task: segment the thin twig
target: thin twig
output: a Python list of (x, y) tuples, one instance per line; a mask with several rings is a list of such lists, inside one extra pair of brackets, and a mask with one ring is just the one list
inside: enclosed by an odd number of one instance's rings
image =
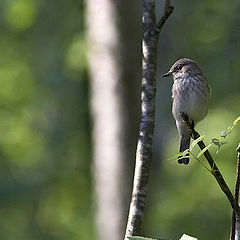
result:
[[(239, 198), (239, 194), (240, 178), (240, 142), (236, 150), (238, 152), (237, 165), (236, 177), (235, 186), (235, 198), (238, 203)], [(235, 239), (236, 223), (236, 214), (234, 210), (232, 213), (232, 225), (231, 229), (230, 240), (234, 240)]]
[(151, 0), (142, 0), (143, 8), (143, 42), (142, 49), (143, 53), (142, 66), (142, 109), (140, 127), (136, 156), (136, 160), (132, 196), (125, 236), (125, 240), (130, 236), (140, 235), (143, 219), (147, 193), (148, 189), (148, 184), (150, 172), (150, 168), (152, 159), (152, 145), (155, 122), (155, 107), (156, 85), (157, 54), (157, 47), (159, 36), (159, 32), (172, 11), (166, 11), (170, 5), (170, 0), (165, 0), (165, 10), (161, 24), (158, 29), (159, 31), (152, 31), (152, 29), (156, 29), (157, 24), (156, 24), (155, 1)]
[[(207, 149), (204, 153), (204, 155), (208, 162), (211, 168), (211, 172), (212, 174), (215, 178), (218, 183), (218, 184), (228, 199), (232, 207), (232, 208), (239, 217), (240, 215), (240, 209), (237, 201), (231, 192), (229, 188), (222, 175), (208, 150)], [(181, 113), (181, 116), (184, 122), (186, 122), (192, 137), (194, 140), (200, 137), (199, 133), (195, 131), (195, 130), (191, 122), (189, 121), (188, 116), (186, 113)], [(202, 140), (197, 143), (201, 150), (202, 150), (206, 147), (203, 141)]]
[(150, 28), (144, 33), (144, 36), (150, 35), (149, 34), (153, 36), (155, 35), (159, 35), (160, 32), (163, 26), (169, 17), (172, 13), (174, 9), (174, 8), (171, 4), (170, 0), (165, 0), (164, 13), (162, 17), (160, 19), (157, 24), (156, 24)]
[(173, 9), (173, 6), (171, 6), (170, 0), (165, 0), (165, 4), (164, 13), (160, 20), (159, 21), (156, 26), (158, 30), (159, 32), (166, 21), (173, 11), (174, 7)]

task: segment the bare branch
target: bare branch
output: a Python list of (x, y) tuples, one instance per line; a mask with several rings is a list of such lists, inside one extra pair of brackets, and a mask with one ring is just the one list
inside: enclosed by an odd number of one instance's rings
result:
[(165, 4), (164, 13), (163, 15), (159, 21), (156, 26), (156, 30), (160, 32), (161, 29), (164, 24), (168, 18), (172, 13), (174, 8), (172, 7), (174, 6), (171, 6), (170, 0), (165, 0)]
[[(240, 209), (237, 201), (234, 197), (230, 190), (221, 173), (208, 150), (207, 149), (204, 153), (204, 155), (208, 162), (211, 168), (212, 175), (214, 176), (218, 183), (218, 184), (228, 199), (231, 205), (237, 216), (240, 216)], [(192, 138), (195, 139), (199, 138), (200, 136), (198, 132), (196, 132), (191, 122), (189, 121), (188, 116), (186, 113), (181, 113), (181, 116), (184, 122), (186, 122), (187, 125), (191, 134)], [(198, 145), (202, 151), (205, 147), (206, 147), (203, 141), (199, 141), (198, 144)]]
[[(152, 26), (147, 28), (145, 32), (144, 30), (144, 37), (148, 36), (149, 35), (154, 36), (159, 34), (163, 26), (169, 17), (172, 13), (174, 8), (171, 5), (170, 0), (165, 0), (164, 13), (163, 15), (157, 24), (152, 25)], [(155, 16), (153, 20), (155, 24)]]

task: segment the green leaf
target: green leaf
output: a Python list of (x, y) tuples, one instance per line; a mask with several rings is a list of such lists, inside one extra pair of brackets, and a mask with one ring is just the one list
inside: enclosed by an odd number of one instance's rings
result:
[(235, 120), (233, 123), (233, 127), (237, 125), (240, 121), (240, 116), (236, 119)]
[(240, 116), (234, 120), (233, 124), (228, 127), (227, 130), (221, 132), (221, 137), (226, 138), (230, 133), (231, 135), (232, 130), (240, 121)]
[(181, 156), (183, 157), (180, 157), (176, 160), (180, 160), (186, 158), (186, 156)]
[(218, 147), (217, 152), (216, 150), (216, 154), (218, 154), (221, 146), (226, 144), (229, 142), (224, 141), (226, 142), (223, 142), (216, 138), (214, 138), (213, 140), (212, 138), (212, 143)]
[(212, 145), (212, 143), (210, 144), (203, 149), (198, 153), (197, 158), (198, 158), (206, 152)]
[(194, 147), (195, 145), (202, 140), (204, 140), (202, 139), (206, 136), (204, 135), (201, 136), (193, 141), (190, 147), (190, 152)]
[(167, 159), (169, 160), (178, 159), (176, 158), (182, 157), (183, 153), (181, 152), (175, 154), (174, 155)]
[(224, 130), (222, 130), (221, 133), (221, 137), (225, 138), (227, 135), (226, 131)]
[(168, 160), (179, 160), (185, 158), (185, 156), (189, 154), (190, 153), (189, 149), (187, 149), (183, 152), (180, 152), (173, 155), (172, 157), (168, 158)]
[(182, 152), (182, 155), (183, 157), (189, 154), (189, 149), (186, 149), (186, 150)]
[(197, 240), (197, 238), (192, 237), (185, 234), (184, 233), (180, 239), (181, 240)]
[[(212, 141), (213, 144), (219, 146), (221, 145), (220, 140), (216, 138), (213, 138)], [(221, 134), (221, 136), (222, 136), (222, 135)]]

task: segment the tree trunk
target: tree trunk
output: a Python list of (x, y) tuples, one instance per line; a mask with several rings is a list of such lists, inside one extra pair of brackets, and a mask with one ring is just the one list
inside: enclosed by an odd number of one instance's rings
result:
[(142, 15), (143, 38), (142, 47), (142, 82), (141, 105), (141, 118), (137, 149), (136, 154), (136, 158), (134, 178), (131, 203), (130, 204), (128, 219), (125, 235), (125, 240), (127, 240), (129, 236), (135, 236), (140, 235), (142, 226), (148, 189), (148, 184), (149, 180), (151, 163), (153, 155), (153, 139), (155, 123), (155, 109), (156, 87), (157, 54), (157, 45), (159, 37), (159, 34), (164, 24), (173, 11), (173, 8), (170, 3), (170, 0), (165, 0), (165, 6), (164, 13), (157, 24), (156, 17), (155, 0), (142, 0), (142, 7), (143, 10)]
[(135, 1), (130, 1), (92, 0), (87, 2), (87, 17), (88, 35), (90, 47), (89, 62), (91, 78), (91, 100), (93, 128), (94, 163), (93, 172), (95, 193), (97, 232), (97, 239), (102, 240), (118, 240), (123, 239), (129, 197), (131, 184), (130, 184), (136, 145), (139, 108), (141, 68), (141, 31), (140, 5)]

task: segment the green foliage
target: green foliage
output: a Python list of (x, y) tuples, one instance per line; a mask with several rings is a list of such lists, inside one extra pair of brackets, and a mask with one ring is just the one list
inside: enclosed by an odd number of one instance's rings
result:
[(224, 139), (230, 134), (231, 134), (234, 127), (237, 126), (240, 121), (240, 116), (234, 120), (233, 124), (229, 126), (226, 130), (221, 131), (221, 137), (225, 138)]
[[(222, 130), (221, 132), (221, 136), (224, 140), (225, 139), (229, 136), (228, 135), (232, 133), (233, 129), (237, 126), (240, 121), (240, 116), (238, 117), (234, 120), (233, 124), (230, 125), (226, 130)], [(222, 141), (216, 138), (213, 138), (212, 141), (213, 144), (217, 146), (217, 152), (215, 153), (219, 153), (219, 151), (221, 147), (222, 146), (228, 143), (226, 141)]]
[(198, 153), (197, 158), (198, 158), (204, 154), (212, 145), (213, 144), (210, 144), (208, 145)]
[(220, 141), (219, 139), (215, 138), (212, 139), (212, 144), (216, 145), (218, 149), (217, 149), (216, 153), (219, 153), (220, 148), (223, 144), (224, 145), (228, 143), (225, 141)]
[(198, 142), (202, 141), (204, 139), (205, 135), (203, 135), (197, 138), (198, 139), (193, 140), (190, 146), (190, 151), (192, 151), (194, 147), (198, 144)]
[[(170, 157), (169, 160), (175, 160), (184, 158), (187, 154), (190, 154), (207, 169), (209, 170), (199, 159), (206, 151), (210, 149), (211, 146), (216, 145), (218, 148), (216, 153), (218, 153), (220, 149), (220, 147), (228, 143), (225, 141), (220, 141), (219, 139), (215, 138), (212, 139), (212, 143), (208, 144), (205, 148), (199, 151), (197, 155), (196, 156), (193, 152), (193, 150), (198, 143), (203, 140), (206, 135), (203, 135), (193, 141), (192, 142), (189, 149), (188, 149), (183, 152), (177, 153)], [(227, 130), (225, 130), (221, 131), (221, 137), (225, 139), (229, 134), (231, 134), (233, 129), (237, 126), (240, 121), (240, 116), (234, 120), (233, 124), (228, 127)]]

